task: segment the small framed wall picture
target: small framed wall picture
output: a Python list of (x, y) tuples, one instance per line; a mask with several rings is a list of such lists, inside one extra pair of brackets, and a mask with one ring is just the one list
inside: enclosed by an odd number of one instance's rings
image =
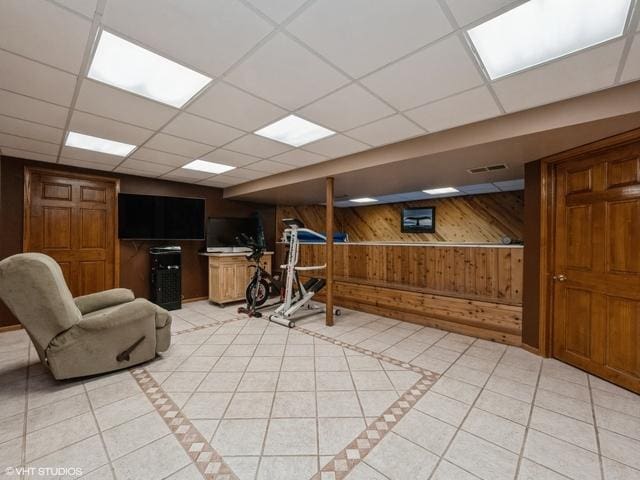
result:
[(401, 228), (402, 233), (435, 233), (436, 223), (435, 207), (423, 207), (419, 208), (405, 208), (402, 211)]

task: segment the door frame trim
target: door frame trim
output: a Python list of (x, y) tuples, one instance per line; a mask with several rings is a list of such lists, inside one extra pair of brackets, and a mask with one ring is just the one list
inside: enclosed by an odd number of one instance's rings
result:
[(539, 279), (540, 295), (538, 299), (539, 316), (538, 347), (538, 353), (545, 357), (551, 357), (553, 353), (553, 321), (554, 293), (552, 276), (555, 270), (555, 235), (556, 231), (555, 218), (555, 210), (557, 201), (555, 188), (556, 176), (556, 166), (567, 161), (579, 159), (597, 153), (602, 153), (606, 151), (640, 141), (640, 127), (629, 131), (571, 149), (540, 159), (541, 164), (540, 173), (540, 195), (539, 202), (540, 206), (539, 231), (540, 248), (539, 255)]
[(117, 198), (120, 191), (120, 179), (113, 177), (96, 175), (73, 172), (60, 169), (25, 166), (24, 169), (23, 226), (22, 251), (25, 252), (30, 237), (29, 220), (31, 209), (31, 178), (33, 174), (58, 175), (74, 178), (110, 183), (114, 184), (116, 198), (114, 206), (115, 217), (114, 228), (114, 288), (120, 287), (120, 243), (118, 235), (118, 202)]

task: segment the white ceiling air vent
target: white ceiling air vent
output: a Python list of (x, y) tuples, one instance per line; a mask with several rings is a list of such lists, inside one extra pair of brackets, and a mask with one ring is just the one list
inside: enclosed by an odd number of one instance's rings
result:
[(495, 165), (485, 166), (468, 169), (467, 171), (472, 174), (483, 173), (488, 172), (505, 169), (509, 167), (505, 164), (497, 164)]

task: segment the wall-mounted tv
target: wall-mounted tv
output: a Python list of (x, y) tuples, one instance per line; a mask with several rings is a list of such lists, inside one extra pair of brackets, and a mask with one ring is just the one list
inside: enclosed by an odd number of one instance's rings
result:
[(118, 197), (119, 239), (158, 240), (204, 240), (205, 210), (205, 200), (201, 198), (187, 198), (120, 193)]
[(404, 233), (435, 233), (436, 220), (435, 215), (435, 207), (425, 207), (421, 208), (405, 208), (402, 210), (401, 227), (401, 231)]

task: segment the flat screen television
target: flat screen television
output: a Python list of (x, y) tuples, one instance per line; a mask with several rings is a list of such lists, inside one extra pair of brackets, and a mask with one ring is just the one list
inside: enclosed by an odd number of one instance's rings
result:
[(253, 217), (210, 217), (207, 221), (207, 227), (206, 246), (208, 251), (231, 251), (235, 248), (244, 247), (243, 242), (238, 238), (242, 238), (242, 233), (260, 242), (261, 228), (259, 217)]
[(118, 227), (120, 239), (156, 240), (205, 240), (204, 228), (205, 222), (205, 200), (201, 198), (190, 198), (144, 195), (120, 193), (118, 197)]
[(435, 233), (436, 220), (435, 215), (435, 207), (424, 207), (422, 208), (405, 208), (402, 210), (401, 227), (402, 233)]

